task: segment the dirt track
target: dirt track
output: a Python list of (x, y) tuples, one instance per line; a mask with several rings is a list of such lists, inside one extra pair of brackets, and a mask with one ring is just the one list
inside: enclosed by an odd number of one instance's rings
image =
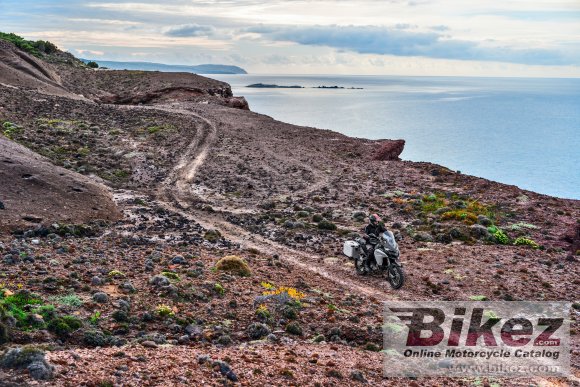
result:
[[(359, 371), (375, 385), (408, 385), (408, 380), (382, 380), (380, 359), (382, 300), (466, 300), (480, 294), (491, 300), (575, 300), (579, 297), (578, 266), (573, 247), (580, 207), (577, 201), (552, 198), (476, 177), (459, 174), (437, 164), (371, 160), (380, 143), (347, 137), (335, 132), (290, 125), (253, 112), (222, 83), (194, 75), (90, 70), (51, 64), (59, 77), (54, 80), (75, 98), (48, 90), (42, 76), (27, 78), (25, 88), (12, 75), (0, 84), (0, 119), (19, 125), (13, 140), (46, 156), (44, 163), (61, 166), (77, 178), (100, 180), (109, 185), (124, 219), (106, 226), (98, 238), (44, 237), (46, 230), (25, 222), (20, 236), (0, 234), (0, 249), (7, 258), (0, 264), (15, 292), (19, 284), (48, 302), (73, 292), (83, 303), (78, 308), (57, 304), (57, 313), (81, 316), (84, 325), (68, 337), (58, 337), (45, 329), (17, 331), (13, 343), (61, 343), (49, 356), (58, 364), (55, 385), (104, 384), (114, 368), (132, 370), (115, 372), (114, 383), (126, 385), (177, 385), (201, 379), (214, 386), (228, 383), (218, 370), (197, 364), (196, 355), (209, 353), (234, 365), (242, 383), (357, 385), (350, 373)], [(342, 241), (361, 231), (370, 212), (383, 214), (388, 227), (400, 234), (407, 281), (403, 289), (394, 292), (383, 278), (357, 276), (351, 263), (341, 255)], [(512, 240), (524, 236), (540, 243), (543, 249), (497, 243), (475, 234), (469, 221), (442, 216), (476, 202)], [(288, 317), (279, 315), (271, 305), (272, 319), (259, 319), (254, 303), (264, 292), (264, 283), (296, 287), (308, 300)], [(233, 253), (247, 259), (253, 275), (245, 279), (214, 270), (217, 259)], [(82, 335), (95, 329), (109, 333), (107, 345), (119, 345), (122, 351), (115, 348), (91, 349)], [(273, 337), (255, 341), (247, 329), (256, 322), (267, 323)], [(429, 379), (415, 384), (475, 384), (477, 380)], [(162, 273), (173, 276), (170, 284), (162, 288), (152, 285), (151, 278)], [(174, 308), (176, 316), (164, 318), (155, 311), (162, 303)], [(107, 292), (111, 302), (102, 304), (93, 301), (94, 292)], [(118, 321), (121, 300), (131, 304), (129, 314)], [(145, 350), (141, 343), (152, 335), (160, 347)], [(290, 320), (302, 326), (299, 336), (286, 331)], [(163, 369), (155, 369), (155, 358), (172, 359)], [(538, 380), (510, 380), (510, 385), (541, 384)], [(578, 371), (578, 339), (575, 333), (573, 363)], [(45, 216), (48, 224), (63, 212), (56, 208)], [(193, 325), (200, 331), (183, 339), (187, 325)], [(26, 376), (14, 371), (9, 380), (27, 381)], [(89, 322), (96, 312), (103, 314), (99, 323)], [(237, 350), (251, 347), (249, 357)], [(572, 326), (578, 327), (577, 311)], [(190, 364), (185, 373), (180, 364)], [(150, 360), (143, 365), (140, 355)]]

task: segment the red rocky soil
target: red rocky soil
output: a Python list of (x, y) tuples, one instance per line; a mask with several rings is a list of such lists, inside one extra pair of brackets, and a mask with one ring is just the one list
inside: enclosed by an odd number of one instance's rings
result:
[[(435, 164), (398, 161), (403, 144), (350, 138), (335, 132), (286, 124), (248, 110), (244, 99), (233, 97), (227, 84), (194, 75), (84, 69), (83, 65), (44, 58), (66, 96), (42, 85), (21, 84), (19, 76), (3, 77), (0, 86), (0, 120), (12, 140), (45, 157), (42, 163), (52, 162), (55, 176), (65, 167), (64, 177), (108, 185), (122, 218), (112, 222), (116, 209), (86, 217), (73, 206), (69, 218), (20, 226), (12, 233), (0, 234), (0, 286), (11, 293), (33, 295), (44, 305), (54, 305), (56, 316), (75, 316), (81, 326), (59, 332), (35, 305), (24, 305), (25, 321), (0, 320), (11, 331), (4, 348), (33, 344), (47, 351), (46, 360), (55, 367), (48, 381), (33, 380), (27, 370), (0, 369), (0, 379), (6, 383), (75, 386), (133, 385), (138, 386), (203, 385), (361, 385), (365, 380), (372, 385), (564, 385), (577, 383), (579, 372), (578, 303), (572, 311), (573, 372), (576, 379), (386, 379), (382, 378), (382, 300), (466, 300), (477, 295), (493, 300), (579, 300), (578, 249), (579, 202), (546, 196), (453, 171)], [(363, 229), (367, 214), (381, 213), (388, 227), (397, 232), (408, 281), (401, 290), (393, 291), (382, 277), (358, 277), (351, 262), (341, 255), (342, 242)], [(215, 269), (216, 261), (233, 254), (246, 260), (252, 276), (244, 277)], [(295, 288), (301, 301), (287, 304), (261, 298), (269, 286)], [(10, 199), (5, 179), (0, 184), (0, 201), (26, 209), (30, 204)], [(503, 230), (510, 243), (502, 244), (485, 228), (490, 223)], [(19, 52), (0, 55), (0, 62), (16, 74), (24, 70), (1, 58), (27, 55)], [(93, 195), (86, 201), (97, 200), (102, 208), (109, 208), (107, 198)], [(535, 241), (537, 247), (513, 244), (519, 237)], [(5, 139), (0, 144), (3, 154), (16, 145)], [(49, 210), (55, 216), (63, 213), (56, 205)], [(0, 162), (0, 177), (10, 170)], [(44, 192), (29, 191), (40, 199)], [(8, 206), (0, 214), (4, 219)]]

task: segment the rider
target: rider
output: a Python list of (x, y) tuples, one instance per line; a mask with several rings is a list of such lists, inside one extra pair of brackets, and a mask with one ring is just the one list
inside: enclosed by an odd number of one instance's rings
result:
[(365, 233), (364, 238), (367, 243), (371, 244), (371, 248), (370, 251), (365, 251), (367, 252), (367, 258), (365, 261), (365, 268), (370, 271), (370, 264), (374, 259), (373, 253), (376, 243), (377, 245), (379, 235), (387, 230), (386, 229), (382, 220), (377, 214), (371, 214), (369, 217), (369, 224), (365, 227), (364, 232)]

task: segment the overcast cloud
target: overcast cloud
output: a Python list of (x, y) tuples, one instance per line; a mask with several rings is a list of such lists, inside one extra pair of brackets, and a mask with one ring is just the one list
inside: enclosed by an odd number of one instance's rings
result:
[(576, 0), (501, 0), (363, 0), (359, 1), (343, 0), (182, 0), (167, 2), (152, 0), (89, 1), (67, 0), (57, 2), (46, 0), (0, 0), (0, 31), (18, 33), (30, 39), (48, 39), (74, 54), (112, 60), (132, 60), (182, 64), (209, 62), (239, 65), (251, 72), (337, 73), (370, 74), (580, 76), (580, 3)]

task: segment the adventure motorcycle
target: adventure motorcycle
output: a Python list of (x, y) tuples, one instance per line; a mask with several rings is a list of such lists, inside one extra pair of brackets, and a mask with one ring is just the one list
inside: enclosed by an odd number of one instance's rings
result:
[(358, 274), (366, 274), (365, 260), (367, 259), (367, 252), (371, 255), (370, 264), (369, 264), (371, 272), (386, 272), (388, 280), (392, 288), (398, 289), (403, 286), (405, 278), (401, 263), (399, 259), (400, 253), (398, 246), (393, 233), (387, 230), (378, 237), (374, 235), (369, 235), (371, 243), (367, 244), (366, 240), (360, 237), (355, 240), (351, 240), (344, 242), (343, 251), (344, 255), (354, 260), (355, 267)]

